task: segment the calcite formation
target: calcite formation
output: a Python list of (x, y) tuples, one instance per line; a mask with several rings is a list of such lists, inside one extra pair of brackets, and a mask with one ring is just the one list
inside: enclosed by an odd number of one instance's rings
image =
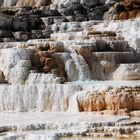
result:
[(0, 139), (17, 140), (57, 140), (61, 138), (65, 139), (69, 136), (80, 135), (81, 139), (86, 138), (96, 139), (98, 137), (104, 137), (109, 136), (116, 137), (123, 136), (120, 134), (130, 134), (130, 140), (139, 137), (140, 123), (140, 71), (140, 9), (138, 0), (93, 0), (31, 0), (0, 0), (0, 9)]

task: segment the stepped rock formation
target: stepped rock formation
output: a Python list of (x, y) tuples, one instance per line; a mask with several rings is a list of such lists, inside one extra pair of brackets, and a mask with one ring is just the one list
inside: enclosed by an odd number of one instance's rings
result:
[(17, 7), (26, 6), (46, 6), (50, 4), (51, 4), (51, 0), (1, 0), (0, 3), (1, 6), (4, 7), (17, 6)]
[(128, 138), (128, 134), (130, 140), (140, 138), (140, 46), (140, 4), (138, 0), (46, 0), (0, 0), (0, 92), (0, 139), (5, 140), (49, 140), (68, 139), (72, 140), (78, 138), (79, 140), (86, 139), (90, 140), (102, 137)]

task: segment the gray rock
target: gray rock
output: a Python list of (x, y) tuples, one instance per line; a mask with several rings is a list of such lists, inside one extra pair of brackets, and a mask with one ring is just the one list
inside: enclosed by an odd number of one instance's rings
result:
[(32, 30), (31, 34), (31, 38), (34, 39), (39, 39), (44, 38), (42, 30)]
[(11, 31), (4, 30), (0, 30), (0, 38), (12, 38), (13, 36)]
[(14, 19), (12, 23), (13, 30), (18, 31), (24, 31), (31, 30), (31, 24), (30, 20), (26, 19), (28, 18), (24, 18), (20, 19), (22, 18), (16, 18), (18, 19)]
[(12, 25), (12, 18), (8, 16), (1, 14), (0, 17), (0, 30), (11, 29)]
[(14, 37), (16, 41), (26, 41), (31, 38), (31, 36), (30, 38), (31, 34), (32, 33), (28, 32), (19, 31), (14, 33)]
[(81, 4), (87, 7), (93, 7), (97, 5), (98, 4), (98, 0), (81, 0)]

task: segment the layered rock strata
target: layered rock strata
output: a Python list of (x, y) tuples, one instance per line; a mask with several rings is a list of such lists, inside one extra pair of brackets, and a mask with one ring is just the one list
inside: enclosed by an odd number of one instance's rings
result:
[[(23, 24), (20, 22), (26, 22), (26, 20), (30, 21), (31, 17), (34, 25), (34, 17), (40, 17), (44, 16), (46, 17), (50, 16), (49, 19), (51, 23), (53, 20), (53, 16), (57, 16), (54, 21), (59, 20), (64, 21), (62, 20), (69, 21), (85, 21), (89, 20), (114, 19), (130, 19), (135, 18), (140, 16), (140, 8), (139, 6), (140, 4), (138, 0), (128, 0), (130, 1), (124, 0), (93, 0), (72, 0), (74, 1), (66, 0), (59, 0), (61, 1), (55, 0), (38, 0), (40, 1), (32, 0), (25, 0), (27, 1), (19, 0), (1, 0), (0, 3), (0, 13), (4, 14), (4, 18), (7, 14), (9, 17), (9, 19), (5, 21), (4, 22), (10, 25), (11, 19), (15, 22), (13, 26), (17, 25), (17, 20), (19, 20), (18, 26), (12, 28), (18, 30), (19, 25)], [(20, 17), (17, 19), (13, 19), (13, 15), (15, 17)], [(57, 17), (61, 15), (61, 18)], [(28, 16), (32, 15), (30, 18)], [(2, 16), (1, 18), (5, 20)], [(21, 16), (22, 18), (21, 20), (20, 18)]]
[[(140, 18), (131, 19), (139, 15), (139, 2), (129, 0), (129, 4), (124, 1), (87, 1), (83, 0), (77, 1), (69, 1), (65, 0), (59, 1), (55, 0), (51, 1), (5, 1), (0, 1), (1, 5), (0, 39), (0, 112), (0, 118), (5, 119), (4, 123), (0, 122), (0, 131), (2, 140), (9, 139), (19, 140), (46, 139), (56, 140), (63, 136), (83, 135), (88, 136), (116, 136), (116, 132), (120, 134), (134, 133), (139, 134), (139, 125), (140, 107), (139, 103), (140, 89), (140, 36), (139, 32), (140, 28)], [(87, 122), (82, 118), (78, 121), (72, 120), (74, 114), (80, 115), (85, 112), (83, 117), (88, 116), (88, 112), (92, 112), (89, 116), (94, 117)], [(53, 112), (61, 112), (59, 115), (63, 118), (67, 114), (70, 115), (70, 123), (67, 123), (67, 120), (58, 120), (52, 123), (55, 118)], [(117, 115), (123, 116), (113, 116), (112, 121), (95, 121), (98, 117), (97, 113), (101, 119), (107, 118), (106, 114)], [(32, 118), (35, 114), (43, 117), (38, 123)], [(103, 18), (108, 19), (130, 19), (128, 20), (120, 21), (98, 20)], [(15, 119), (25, 115), (22, 124), (20, 119), (15, 123)], [(51, 133), (43, 134), (51, 128)], [(11, 120), (8, 117), (8, 112), (11, 112)], [(26, 122), (28, 119), (33, 121), (29, 121), (29, 126)], [(12, 121), (9, 125), (3, 124)], [(10, 8), (5, 8), (8, 6), (15, 6)], [(45, 118), (51, 116), (50, 120)], [(64, 116), (61, 113), (65, 111)], [(26, 129), (25, 133), (21, 132)], [(33, 132), (26, 132), (34, 130)], [(35, 130), (42, 130), (41, 132)], [(10, 133), (12, 131), (16, 132)]]
[[(121, 138), (127, 138), (127, 136), (123, 135), (129, 133), (130, 135), (130, 140), (133, 138), (133, 139), (137, 138), (137, 136), (132, 134), (135, 130), (137, 134), (138, 132), (139, 134), (139, 127), (137, 126), (131, 127), (133, 128), (128, 128), (128, 125), (139, 124), (139, 121), (137, 121), (126, 116), (107, 116), (107, 117), (99, 115), (92, 113), (87, 114), (83, 113), (83, 114), (54, 113), (50, 114), (46, 113), (35, 113), (31, 112), (33, 113), (24, 113), (24, 117), (23, 115), (22, 118), (20, 113), (15, 114), (11, 113), (10, 112), (8, 117), (6, 113), (0, 113), (0, 118), (3, 119), (9, 120), (9, 124), (8, 126), (4, 124), (7, 121), (2, 121), (4, 122), (0, 124), (1, 126), (1, 132), (3, 132), (1, 139), (5, 139), (24, 140), (31, 140), (35, 139), (36, 140), (45, 139), (49, 140), (68, 139), (75, 139), (77, 134), (78, 135), (82, 135), (85, 139), (92, 140), (93, 138), (98, 140), (99, 139), (103, 138), (104, 135), (107, 138), (113, 136), (113, 138), (116, 138), (117, 136)], [(16, 120), (13, 125), (13, 121), (16, 117)], [(32, 117), (30, 116), (34, 116), (34, 118)], [(40, 130), (39, 132), (36, 130)], [(8, 132), (11, 131), (12, 129), (12, 132)], [(80, 137), (77, 138), (80, 139)]]
[[(107, 85), (102, 87), (102, 83), (99, 82), (101, 84), (97, 85), (97, 87), (95, 83), (91, 84), (75, 84), (77, 85), (69, 84), (64, 85), (58, 84), (53, 84), (56, 82), (51, 80), (46, 82), (47, 78), (45, 80), (45, 77), (40, 77), (42, 81), (38, 81), (41, 83), (37, 85), (36, 84), (38, 79), (36, 77), (36, 80), (32, 79), (30, 85), (1, 85), (0, 90), (0, 110), (1, 112), (6, 111), (15, 111), (13, 112), (22, 111), (41, 111), (54, 112), (58, 111), (75, 112), (90, 112), (97, 111), (101, 113), (102, 114), (112, 114), (117, 115), (115, 114), (127, 115), (131, 116), (132, 115), (134, 111), (140, 110), (139, 99), (140, 101), (140, 90), (138, 86), (137, 88), (138, 85), (131, 82), (127, 84), (122, 82), (123, 83), (119, 86), (118, 87), (119, 82), (116, 83), (115, 86), (109, 87), (110, 83), (102, 82)], [(47, 82), (52, 82), (52, 85), (48, 84)], [(128, 87), (123, 88), (124, 85)], [(129, 86), (133, 84), (133, 87)]]
[[(36, 73), (37, 77), (38, 73), (46, 75), (49, 74), (55, 75), (51, 77), (59, 77), (58, 83), (78, 81), (103, 80), (140, 80), (139, 69), (139, 62), (140, 58), (139, 49), (139, 19), (132, 21), (131, 20), (124, 22), (111, 22), (110, 24), (102, 23), (94, 21), (84, 22), (80, 23), (76, 22), (56, 23), (50, 26), (50, 27), (53, 32), (48, 39), (41, 39), (29, 40), (26, 42), (6, 42), (0, 44), (1, 48), (1, 52), (0, 59), (1, 62), (0, 67), (5, 81), (10, 84), (20, 84), (29, 83), (25, 81), (31, 78), (32, 73)], [(127, 35), (131, 32), (128, 30), (127, 25), (132, 25), (133, 34)], [(114, 31), (110, 31), (113, 26)], [(45, 24), (45, 20), (41, 21)], [(57, 30), (54, 29), (57, 28)]]

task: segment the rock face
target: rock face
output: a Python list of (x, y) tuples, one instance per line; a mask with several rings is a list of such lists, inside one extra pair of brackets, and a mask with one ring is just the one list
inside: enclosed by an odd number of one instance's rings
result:
[(19, 84), (24, 83), (25, 80), (28, 75), (31, 65), (30, 57), (31, 51), (28, 49), (17, 49), (17, 50), (12, 48), (10, 49), (2, 49), (1, 52), (1, 58), (0, 56), (1, 67), (0, 65), (1, 72), (2, 70), (5, 77), (5, 80), (10, 83), (12, 83)]
[[(135, 18), (140, 16), (140, 9), (139, 5), (140, 5), (139, 1), (135, 0), (117, 0), (119, 1), (113, 0), (67, 0), (38, 0), (40, 1), (34, 0), (2, 0), (0, 1), (0, 5), (2, 8), (1, 12), (2, 10), (5, 13), (11, 14), (20, 13), (15, 10), (15, 8), (10, 10), (5, 7), (15, 6), (13, 7), (24, 7), (24, 10), (22, 10), (22, 15), (23, 13), (28, 13), (28, 11), (32, 9), (31, 6), (36, 7), (38, 8), (32, 12), (37, 14), (41, 13), (44, 14), (49, 12), (44, 11), (44, 8), (48, 5), (47, 9), (56, 10), (58, 10), (61, 15), (68, 16), (68, 20), (84, 21), (89, 20), (100, 20), (104, 18), (105, 19), (128, 19)], [(38, 7), (43, 6), (42, 8), (40, 8)], [(43, 8), (43, 11), (40, 10), (42, 10)]]
[[(19, 10), (19, 7), (15, 11), (14, 16), (9, 15), (10, 9), (6, 12), (4, 8), (1, 16), (4, 22), (1, 23), (1, 41), (0, 45), (1, 49), (0, 54), (0, 67), (1, 75), (0, 82), (2, 83), (14, 85), (23, 85), (23, 90), (27, 91), (25, 86), (32, 85), (63, 84), (77, 82), (87, 82), (91, 83), (96, 80), (140, 80), (140, 71), (139, 34), (140, 22), (139, 18), (134, 20), (123, 21), (96, 21), (74, 22), (70, 22), (63, 17), (57, 10), (43, 9), (45, 10), (38, 10), (31, 7), (24, 7)], [(66, 96), (62, 102), (69, 104), (69, 102), (73, 102), (73, 98), (79, 101), (74, 105), (81, 103), (76, 107), (78, 111), (102, 111), (107, 109), (112, 110), (116, 109), (107, 105), (106, 97), (112, 100), (120, 97), (119, 96), (115, 97), (109, 97), (108, 92), (104, 96), (93, 91), (88, 92), (85, 90), (83, 91), (77, 91), (80, 93), (71, 93), (73, 97)], [(136, 109), (127, 105), (119, 109), (125, 109), (131, 111)], [(129, 96), (129, 94), (121, 100), (124, 100), (122, 104), (126, 101)], [(81, 4), (89, 7), (85, 1), (81, 1)], [(61, 109), (64, 111), (69, 110), (68, 106)], [(12, 18), (3, 17), (4, 14)], [(41, 102), (45, 102), (45, 107), (48, 101), (39, 101)], [(131, 25), (132, 32), (128, 29)], [(59, 105), (55, 105), (58, 111)], [(16, 107), (11, 106), (8, 110)], [(91, 2), (93, 6), (97, 5)], [(14, 94), (18, 94), (17, 90)], [(44, 95), (48, 93), (40, 93)], [(39, 98), (39, 91), (37, 98)], [(4, 109), (7, 110), (6, 107), (3, 107)], [(52, 111), (56, 109), (49, 109)], [(96, 94), (93, 97), (92, 94)], [(64, 101), (66, 97), (67, 101)], [(53, 102), (51, 99), (49, 102)]]
[[(61, 13), (62, 13), (65, 15), (74, 15), (76, 18), (76, 20), (84, 20), (88, 19), (89, 20), (94, 19), (94, 20), (98, 19), (102, 19), (103, 17), (106, 19), (128, 19), (138, 17), (140, 16), (140, 4), (138, 0), (117, 0), (119, 1), (113, 0), (76, 0), (72, 1), (68, 0), (63, 0), (57, 1), (59, 0), (55, 0), (53, 1), (52, 2), (53, 7), (57, 7)], [(78, 18), (78, 16), (82, 17), (83, 18)]]
[(17, 7), (26, 6), (46, 6), (50, 4), (51, 4), (51, 0), (38, 0), (40, 1), (34, 0), (1, 0), (0, 3), (1, 6), (4, 7), (17, 6)]
[[(47, 1), (43, 0), (39, 1), (5, 0), (1, 0), (0, 19), (0, 120), (4, 118), (4, 122), (0, 121), (0, 139), (35, 140), (46, 139), (57, 140), (62, 136), (82, 135), (87, 136), (101, 135), (100, 132), (103, 132), (102, 136), (114, 136), (116, 132), (125, 134), (134, 132), (138, 130), (140, 122), (138, 118), (135, 121), (135, 117), (140, 117), (139, 109), (140, 110), (140, 55), (140, 33), (139, 2), (135, 0), (124, 1), (108, 0), (57, 0)], [(98, 115), (94, 117), (94, 113), (116, 115), (126, 115), (123, 117), (113, 116), (115, 120), (111, 121), (105, 116), (107, 120), (97, 121)], [(97, 120), (89, 119), (90, 120), (83, 119), (82, 123), (77, 120), (73, 122), (73, 118), (77, 115), (87, 114)], [(54, 118), (53, 113), (62, 115), (59, 121), (54, 122)], [(63, 117), (62, 112), (70, 117), (68, 123)], [(2, 112), (11, 112), (11, 119), (7, 114)], [(112, 19), (129, 19), (127, 20), (110, 20)], [(23, 122), (21, 123), (22, 116), (29, 116), (23, 118)], [(29, 132), (33, 130), (42, 130), (35, 132)], [(13, 121), (16, 116), (19, 119)], [(51, 119), (47, 118), (49, 113)], [(37, 116), (38, 113), (41, 118), (40, 119)], [(30, 116), (35, 115), (34, 119)], [(109, 20), (100, 20), (102, 19), (111, 19)], [(5, 121), (11, 121), (10, 124)], [(13, 133), (9, 135), (9, 131)], [(39, 133), (35, 135), (31, 133)], [(34, 120), (39, 119), (39, 122)], [(16, 113), (19, 112), (20, 116)]]
[(140, 10), (139, 12), (140, 6), (140, 2), (136, 0), (120, 0), (120, 1), (112, 6), (107, 13), (105, 13), (104, 17), (108, 19), (113, 19), (111, 18), (118, 19), (126, 19), (135, 18), (140, 16)]
[[(96, 80), (112, 80), (112, 84), (116, 80), (140, 80), (140, 66), (139, 64), (140, 60), (139, 45), (137, 44), (129, 43), (131, 36), (130, 34), (128, 38), (128, 34), (127, 25), (132, 25), (131, 27), (134, 32), (132, 35), (134, 40), (139, 40), (139, 18), (134, 20), (125, 21), (105, 22), (98, 21), (78, 22), (57, 22), (53, 24), (48, 24), (42, 17), (42, 23), (44, 23), (44, 31), (46, 31), (49, 26), (52, 31), (49, 39), (34, 39), (22, 42), (7, 42), (1, 43), (0, 63), (1, 77), (1, 83), (8, 84), (5, 86), (0, 86), (1, 90), (0, 95), (2, 104), (1, 105), (1, 111), (14, 110), (18, 110), (15, 102), (19, 102), (19, 110), (22, 109), (27, 111), (36, 109), (35, 107), (41, 111), (68, 111), (72, 110), (81, 111), (99, 111), (110, 110), (119, 113), (123, 110), (125, 114), (135, 110), (139, 110), (139, 104), (137, 107), (134, 105), (138, 103), (139, 89), (130, 87), (133, 92), (124, 92), (122, 85), (119, 91), (111, 84), (110, 85), (115, 91), (101, 89), (101, 93), (98, 89), (92, 88), (89, 91), (82, 86), (73, 86), (73, 83), (80, 83), (86, 82), (92, 85), (92, 82)], [(26, 98), (23, 96), (29, 93), (31, 100), (32, 100), (30, 106), (26, 105)], [(18, 96), (17, 100), (12, 99), (9, 105), (9, 95), (13, 97)], [(66, 88), (60, 85), (68, 83), (72, 86)], [(133, 85), (137, 85), (137, 81), (134, 81)], [(60, 86), (55, 87), (55, 83)], [(11, 88), (15, 88), (13, 93)], [(50, 89), (48, 85), (52, 84)], [(8, 94), (4, 95), (6, 90)], [(21, 96), (18, 94), (20, 93), (24, 94)], [(109, 85), (104, 88), (109, 88)], [(35, 89), (30, 91), (30, 88)], [(71, 91), (70, 93), (65, 90)], [(3, 98), (6, 97), (6, 100)]]
[(120, 5), (123, 5), (124, 9), (124, 10), (118, 12), (117, 16), (115, 17), (118, 19), (125, 19), (134, 18), (140, 16), (140, 11), (139, 13), (140, 5), (140, 1), (136, 0), (128, 0), (130, 1), (125, 0), (123, 1), (122, 2), (121, 0)]

